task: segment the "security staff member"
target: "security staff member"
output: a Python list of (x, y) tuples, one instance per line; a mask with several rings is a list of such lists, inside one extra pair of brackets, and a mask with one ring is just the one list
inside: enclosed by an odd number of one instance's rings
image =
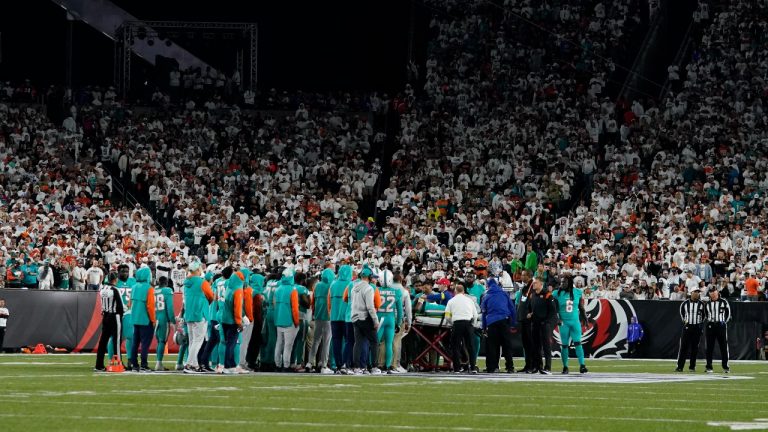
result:
[(474, 324), (477, 320), (478, 316), (475, 301), (464, 293), (465, 289), (463, 285), (457, 284), (455, 288), (456, 295), (448, 301), (445, 313), (445, 317), (451, 321), (452, 325), (451, 344), (453, 357), (452, 361), (454, 372), (460, 372), (462, 363), (462, 347), (467, 350), (469, 359), (469, 372), (474, 374), (476, 365), (472, 354), (474, 351)]
[(518, 372), (522, 373), (534, 373), (534, 352), (533, 343), (531, 335), (531, 321), (527, 317), (530, 297), (533, 293), (533, 283), (531, 279), (531, 273), (528, 271), (522, 271), (522, 288), (515, 293), (515, 304), (517, 308), (518, 324), (518, 332), (520, 333), (525, 357), (525, 365), (523, 369)]
[(694, 372), (699, 343), (702, 330), (703, 323), (707, 317), (706, 312), (706, 307), (700, 299), (700, 290), (697, 285), (692, 291), (689, 299), (684, 301), (680, 307), (680, 315), (684, 325), (681, 337), (676, 372), (682, 372), (686, 357), (690, 358), (689, 371)]
[(94, 371), (105, 371), (104, 358), (110, 338), (112, 342), (112, 348), (114, 353), (120, 353), (119, 349), (121, 344), (120, 337), (122, 333), (121, 327), (124, 311), (124, 307), (119, 290), (115, 286), (118, 276), (113, 272), (108, 275), (107, 284), (103, 285), (100, 291), (101, 306), (102, 314), (102, 332), (99, 341), (97, 353), (96, 363)]
[[(555, 300), (550, 291), (544, 288), (544, 284), (542, 280), (536, 279), (533, 284), (534, 290), (529, 299), (529, 310), (527, 317), (531, 322), (533, 349), (533, 373), (538, 372), (542, 374), (551, 374), (551, 351), (550, 340), (557, 317), (557, 306)], [(544, 361), (542, 365), (542, 353), (544, 357)]]
[(707, 322), (706, 327), (706, 373), (713, 373), (713, 361), (714, 341), (718, 343), (722, 361), (722, 367), (725, 374), (730, 372), (728, 364), (729, 356), (729, 352), (727, 340), (727, 323), (731, 318), (731, 312), (729, 304), (725, 299), (721, 298), (715, 286), (709, 289), (709, 296), (710, 300), (706, 305)]

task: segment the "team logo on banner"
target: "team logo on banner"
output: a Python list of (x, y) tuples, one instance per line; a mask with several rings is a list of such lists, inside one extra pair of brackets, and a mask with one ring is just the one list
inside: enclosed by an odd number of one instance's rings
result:
[[(614, 300), (601, 299), (587, 301), (585, 305), (588, 324), (582, 328), (582, 340), (585, 356), (590, 357), (621, 357), (627, 353), (627, 332), (631, 317), (636, 316), (634, 309), (630, 302), (625, 300)], [(553, 335), (554, 339), (553, 354), (560, 356), (559, 347), (561, 343), (559, 328), (556, 328)]]

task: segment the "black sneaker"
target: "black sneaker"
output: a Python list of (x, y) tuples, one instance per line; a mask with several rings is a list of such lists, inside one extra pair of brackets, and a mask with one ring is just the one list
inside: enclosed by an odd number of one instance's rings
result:
[(141, 366), (139, 370), (140, 372), (145, 373), (153, 372), (153, 370), (146, 366)]
[(551, 371), (547, 369), (543, 369), (539, 371), (540, 374), (547, 375), (551, 375)]
[(529, 373), (529, 368), (524, 368), (522, 369), (517, 371), (517, 373), (523, 374), (528, 373)]
[(534, 368), (535, 369), (530, 369), (526, 371), (526, 374), (538, 374), (539, 372), (539, 370)]
[(695, 368), (689, 368), (689, 372), (694, 373), (695, 373)]
[(706, 368), (705, 371), (706, 374), (713, 374), (714, 372), (712, 368)]
[(565, 375), (569, 374), (569, 370), (568, 367), (563, 367), (562, 374)]
[(136, 372), (137, 373), (141, 372), (141, 369), (138, 367), (132, 367), (134, 368), (130, 369), (132, 372)]
[(683, 369), (678, 367), (678, 368), (675, 369), (675, 372), (683, 372)]
[(477, 367), (473, 368), (471, 368), (469, 373), (475, 375), (479, 373), (479, 371)]
[(195, 374), (199, 373), (198, 369), (188, 365), (185, 365), (183, 369), (183, 373), (191, 374)]
[(94, 367), (93, 371), (96, 372), (106, 372), (106, 368), (104, 367)]
[(588, 370), (585, 365), (581, 365), (580, 368), (580, 372), (581, 374), (585, 374), (588, 373)]
[(215, 369), (214, 369), (209, 366), (205, 366), (202, 368), (204, 372), (210, 373), (214, 373), (215, 371)]
[(506, 368), (506, 373), (511, 374), (517, 373), (516, 372), (514, 367), (512, 367), (507, 369)]
[(726, 368), (722, 371), (726, 374), (729, 374), (730, 372), (730, 368)]

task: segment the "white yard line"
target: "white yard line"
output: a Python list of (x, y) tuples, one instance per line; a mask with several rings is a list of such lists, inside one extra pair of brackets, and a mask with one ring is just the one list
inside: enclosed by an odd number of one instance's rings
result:
[[(519, 413), (465, 413), (422, 411), (376, 410), (367, 409), (364, 411), (371, 414), (391, 415), (395, 416), (399, 415), (422, 416), (438, 415), (445, 417), (485, 417), (508, 418), (521, 418), (583, 420), (592, 419), (592, 417), (584, 416), (558, 415), (546, 415)], [(151, 404), (155, 407), (198, 409), (216, 409), (233, 410), (237, 409), (263, 411), (321, 413), (356, 414), (361, 411), (354, 409), (314, 408), (298, 407), (241, 406), (202, 405), (197, 404)], [(57, 405), (83, 405), (106, 406), (144, 406), (140, 403), (68, 401), (54, 401), (45, 400), (34, 403), (36, 405), (52, 404)], [(600, 417), (600, 419), (619, 421), (628, 421), (647, 422), (702, 423), (704, 421), (673, 418)], [(582, 404), (573, 404), (571, 405), (555, 405), (561, 407), (583, 408)], [(535, 403), (524, 403), (515, 405), (538, 407), (542, 405)], [(676, 407), (660, 407), (651, 409), (665, 411), (672, 410)], [(624, 408), (641, 408), (634, 406), (613, 406), (617, 409)], [(703, 411), (700, 409), (687, 409), (681, 408), (678, 410), (693, 411)], [(3, 399), (4, 403), (13, 402), (13, 399)], [(753, 412), (753, 410), (738, 410), (742, 412)], [(18, 401), (18, 402), (25, 405), (28, 401)]]
[[(393, 395), (409, 397), (417, 399), (421, 399), (422, 395), (417, 395), (412, 392), (408, 392), (365, 390), (345, 390), (345, 391), (329, 389), (325, 392), (349, 394), (369, 394), (374, 396), (379, 395)], [(473, 392), (472, 397), (477, 400), (485, 398), (520, 399), (530, 399), (532, 395), (526, 394), (519, 395), (506, 393), (499, 394), (479, 393)], [(546, 399), (564, 399), (573, 400), (577, 397), (584, 397), (583, 393), (578, 393), (574, 395), (548, 395)], [(654, 401), (673, 402), (690, 402), (690, 399), (672, 399), (654, 398)], [(589, 396), (590, 399), (612, 401), (616, 401), (618, 397), (593, 396)], [(744, 401), (738, 400), (738, 403), (764, 406), (766, 402), (758, 401)], [(621, 395), (625, 398), (630, 397), (635, 393), (621, 392), (613, 392), (616, 394)], [(667, 395), (670, 393), (655, 393), (654, 394)], [(300, 394), (291, 397), (301, 398)], [(471, 403), (471, 401), (464, 401), (461, 403)]]
[[(313, 422), (270, 421), (248, 420), (204, 419), (158, 417), (124, 416), (80, 416), (25, 414), (12, 413), (6, 414), (0, 413), (0, 417), (12, 418), (16, 417), (23, 418), (38, 418), (43, 417), (59, 419), (107, 421), (142, 422), (170, 423), (181, 424), (190, 423), (223, 425), (221, 424), (251, 426), (255, 425), (324, 428), (384, 429), (411, 430), (432, 430), (441, 431), (445, 430), (460, 431), (497, 431), (505, 429), (496, 428), (452, 427), (432, 427), (405, 425), (390, 425), (343, 423)], [(519, 429), (513, 429), (522, 432), (567, 432), (563, 430), (531, 429), (523, 430)]]

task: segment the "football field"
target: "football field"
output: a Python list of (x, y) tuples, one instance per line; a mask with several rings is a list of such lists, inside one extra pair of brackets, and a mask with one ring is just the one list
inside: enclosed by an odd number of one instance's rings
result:
[[(732, 362), (732, 374), (703, 374), (703, 363), (697, 373), (674, 373), (675, 364), (671, 361), (591, 360), (589, 375), (474, 375), (432, 374), (373, 376), (330, 376), (311, 374), (185, 375), (177, 373), (92, 373), (94, 355), (0, 355), (0, 431), (17, 431), (40, 428), (44, 430), (174, 431), (308, 431), (399, 430), (444, 431), (689, 431), (768, 430), (768, 413), (765, 409), (768, 392), (768, 363)], [(553, 360), (553, 369), (560, 370), (560, 360)]]

